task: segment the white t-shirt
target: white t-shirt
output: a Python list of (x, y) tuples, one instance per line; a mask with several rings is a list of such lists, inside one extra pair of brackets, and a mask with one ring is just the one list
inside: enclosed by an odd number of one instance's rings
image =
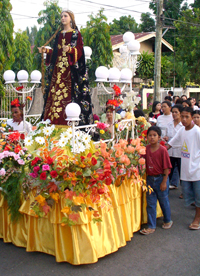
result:
[[(166, 137), (167, 135), (169, 139), (168, 140), (168, 144), (169, 142), (176, 134), (179, 130), (179, 129), (183, 127), (182, 123), (180, 121), (175, 127), (174, 125), (174, 121), (170, 122), (167, 126)], [(170, 148), (168, 151), (170, 157), (182, 158), (181, 157), (181, 147), (177, 148)]]
[(164, 115), (164, 114), (159, 116), (157, 119), (157, 121), (156, 125), (161, 128), (162, 133), (161, 136), (162, 137), (166, 136), (168, 122), (169, 123), (173, 121), (173, 118), (171, 112), (170, 115)]
[(191, 129), (186, 131), (184, 126), (179, 130), (175, 136), (169, 143), (173, 148), (180, 147), (181, 147), (181, 174), (180, 178), (181, 180), (190, 181), (199, 181), (200, 179), (200, 129), (198, 126), (194, 125), (195, 126)]
[[(7, 122), (7, 124), (13, 128), (13, 130), (22, 131), (24, 130), (23, 127), (23, 121), (20, 122), (20, 124), (16, 122), (13, 122), (13, 119), (8, 119)], [(27, 134), (32, 130), (32, 125), (28, 122), (25, 121), (25, 131)]]

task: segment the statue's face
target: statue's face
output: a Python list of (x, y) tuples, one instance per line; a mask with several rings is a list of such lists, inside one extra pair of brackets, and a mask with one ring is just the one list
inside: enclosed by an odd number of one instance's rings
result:
[(64, 25), (70, 25), (71, 19), (70, 15), (66, 12), (62, 12), (61, 17), (61, 23)]

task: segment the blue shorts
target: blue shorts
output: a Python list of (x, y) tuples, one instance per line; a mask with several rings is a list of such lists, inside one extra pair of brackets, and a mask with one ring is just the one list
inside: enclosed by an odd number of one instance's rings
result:
[(196, 207), (199, 207), (200, 209), (200, 181), (187, 181), (181, 180), (182, 190), (185, 203), (186, 206), (188, 206), (195, 202)]

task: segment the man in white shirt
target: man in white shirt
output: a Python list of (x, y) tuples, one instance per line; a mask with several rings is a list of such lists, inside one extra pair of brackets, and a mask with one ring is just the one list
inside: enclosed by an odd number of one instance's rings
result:
[(181, 120), (184, 127), (179, 130), (172, 140), (168, 142), (169, 147), (175, 148), (177, 147), (181, 147), (181, 173), (180, 177), (182, 186), (184, 201), (185, 199), (185, 205), (188, 206), (194, 202), (195, 202), (196, 210), (195, 216), (192, 223), (189, 225), (189, 229), (194, 230), (200, 230), (200, 128), (193, 124), (192, 118), (192, 114), (193, 110), (191, 107), (185, 107), (181, 113)]

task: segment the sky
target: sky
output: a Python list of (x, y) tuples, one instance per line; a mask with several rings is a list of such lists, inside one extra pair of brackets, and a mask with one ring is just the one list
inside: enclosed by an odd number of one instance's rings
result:
[[(140, 23), (141, 13), (149, 12), (153, 15), (152, 11), (148, 9), (150, 0), (125, 0), (121, 1), (113, 0), (59, 0), (58, 5), (62, 8), (67, 8), (75, 13), (75, 17), (76, 23), (80, 29), (81, 26), (85, 27), (86, 23), (89, 19), (88, 17), (92, 12), (95, 16), (101, 7), (103, 7), (105, 11), (104, 13), (108, 19), (108, 23), (114, 19), (118, 19), (122, 16), (130, 15), (135, 19), (137, 23)], [(16, 32), (19, 30), (25, 31), (26, 27), (32, 28), (35, 24), (38, 28), (41, 27), (37, 24), (38, 14), (39, 12), (44, 9), (44, 1), (40, 0), (9, 0), (13, 8), (11, 14), (13, 18), (14, 24), (14, 31)], [(194, 0), (188, 0), (187, 3), (194, 3)]]

